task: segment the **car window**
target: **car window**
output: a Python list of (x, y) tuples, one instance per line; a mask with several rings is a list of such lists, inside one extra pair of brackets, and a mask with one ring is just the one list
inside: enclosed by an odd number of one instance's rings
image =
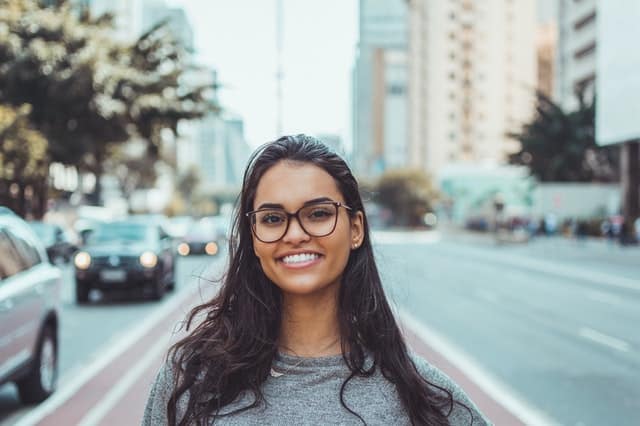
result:
[(154, 240), (154, 232), (152, 228), (146, 225), (131, 223), (111, 223), (102, 225), (89, 235), (88, 242), (91, 244), (97, 244), (109, 242), (123, 241), (125, 242)]
[(18, 256), (22, 259), (22, 264), (25, 266), (21, 269), (27, 269), (32, 267), (41, 262), (40, 256), (37, 249), (30, 243), (27, 239), (17, 235), (11, 231), (7, 230), (7, 234), (14, 244), (15, 249)]
[(18, 252), (12, 239), (5, 230), (0, 230), (0, 279), (4, 279), (16, 274), (28, 267), (23, 257)]

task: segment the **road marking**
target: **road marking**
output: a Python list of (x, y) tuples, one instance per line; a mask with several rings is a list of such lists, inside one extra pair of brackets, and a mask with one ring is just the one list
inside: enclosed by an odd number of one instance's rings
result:
[(188, 289), (178, 294), (161, 306), (130, 332), (108, 347), (101, 357), (95, 359), (80, 371), (75, 372), (73, 378), (46, 400), (20, 419), (15, 426), (30, 426), (36, 424), (75, 395), (80, 388), (150, 331), (160, 321), (168, 314), (176, 309), (183, 303), (198, 292), (200, 287), (196, 286), (195, 288)]
[(593, 291), (587, 291), (586, 296), (589, 299), (595, 301), (609, 304), (614, 305), (623, 305), (624, 300), (617, 296), (609, 294), (604, 292), (592, 290)]
[[(588, 281), (600, 285), (640, 291), (640, 280), (618, 276), (614, 276), (593, 270), (582, 269), (565, 265), (552, 264), (549, 260), (544, 261), (520, 257), (503, 253), (489, 254), (483, 251), (467, 247), (463, 249), (468, 252), (472, 252), (475, 257), (504, 264), (510, 266), (517, 266), (540, 272), (547, 273), (570, 279), (578, 279)], [(461, 257), (458, 250), (458, 257)]]
[(631, 348), (630, 344), (623, 340), (613, 337), (590, 328), (583, 327), (579, 330), (578, 334), (582, 337), (617, 350), (623, 352), (628, 352)]
[(399, 316), (402, 323), (459, 369), (481, 388), (485, 392), (525, 424), (539, 426), (554, 425), (559, 424), (537, 409), (524, 402), (516, 393), (505, 384), (493, 376), (469, 357), (438, 333), (419, 321), (405, 310), (399, 310)]
[(441, 234), (437, 231), (387, 231), (377, 230), (371, 232), (372, 240), (375, 243), (391, 245), (396, 244), (426, 244), (435, 243), (441, 240)]
[(122, 377), (110, 391), (101, 398), (100, 402), (92, 407), (81, 420), (77, 426), (92, 426), (98, 424), (121, 399), (131, 387), (147, 369), (168, 347), (171, 342), (160, 339), (137, 363), (128, 370), (124, 377)]

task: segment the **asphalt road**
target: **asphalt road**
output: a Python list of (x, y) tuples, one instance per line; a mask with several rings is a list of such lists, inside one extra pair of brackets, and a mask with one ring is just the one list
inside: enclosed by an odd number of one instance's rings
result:
[(407, 312), (464, 353), (492, 377), (506, 385), (511, 392), (554, 423), (569, 425), (640, 425), (640, 252), (638, 248), (623, 249), (601, 242), (579, 242), (560, 239), (543, 239), (520, 245), (496, 244), (490, 239), (459, 236), (454, 239), (393, 233), (378, 235), (377, 253), (388, 292), (399, 309)]
[[(528, 244), (497, 244), (490, 238), (464, 234), (443, 237), (436, 232), (426, 233), (385, 232), (375, 234), (376, 255), (388, 294), (399, 313), (408, 316), (472, 362), (480, 386), (498, 384), (507, 397), (515, 397), (534, 412), (542, 414), (545, 422), (526, 422), (530, 424), (601, 425), (640, 425), (640, 283), (640, 249), (620, 247), (592, 241), (580, 242), (557, 239), (539, 239)], [(61, 336), (61, 387), (107, 350), (133, 327), (186, 288), (205, 283), (211, 274), (206, 265), (219, 267), (223, 257), (212, 263), (208, 257), (180, 259), (176, 292), (159, 303), (150, 301), (98, 300), (93, 305), (78, 307), (73, 301), (72, 279), (65, 288)], [(0, 425), (12, 424), (31, 410), (18, 405), (12, 386), (0, 387)]]

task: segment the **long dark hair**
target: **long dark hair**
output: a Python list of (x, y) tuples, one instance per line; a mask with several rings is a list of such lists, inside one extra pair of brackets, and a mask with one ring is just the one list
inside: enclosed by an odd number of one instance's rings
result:
[[(347, 383), (356, 376), (370, 376), (379, 368), (384, 377), (394, 384), (412, 424), (445, 425), (455, 403), (449, 391), (426, 381), (419, 373), (407, 352), (405, 342), (386, 299), (374, 258), (366, 216), (356, 180), (344, 160), (316, 139), (305, 135), (283, 137), (259, 148), (251, 157), (244, 176), (242, 190), (236, 208), (229, 246), (229, 264), (219, 292), (212, 300), (193, 309), (187, 318), (187, 331), (196, 318), (205, 317), (188, 336), (174, 345), (169, 352), (176, 384), (168, 404), (168, 418), (171, 425), (204, 424), (221, 415), (220, 409), (245, 392), (253, 393), (253, 403), (234, 411), (239, 412), (259, 406), (265, 400), (260, 387), (266, 380), (278, 348), (282, 307), (282, 296), (279, 288), (267, 278), (254, 254), (250, 227), (244, 214), (252, 209), (259, 180), (268, 169), (283, 160), (315, 164), (333, 177), (347, 204), (352, 207), (352, 215), (361, 210), (364, 217), (364, 239), (360, 247), (352, 251), (343, 275), (338, 301), (338, 312), (343, 358), (351, 373), (342, 385), (340, 392), (341, 405), (364, 423), (363, 418), (345, 404), (344, 391)], [(189, 396), (184, 415), (177, 419), (179, 401), (186, 391)], [(373, 364), (365, 363), (367, 356), (373, 357)]]

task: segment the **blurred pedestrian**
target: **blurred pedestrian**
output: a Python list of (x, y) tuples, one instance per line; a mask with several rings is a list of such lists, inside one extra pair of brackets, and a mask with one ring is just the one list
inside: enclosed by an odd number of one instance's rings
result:
[(283, 137), (256, 150), (249, 162), (234, 219), (229, 265), (217, 296), (191, 311), (187, 327), (197, 318), (203, 319), (186, 338), (174, 345), (156, 379), (145, 410), (143, 425), (229, 424), (373, 424), (486, 425), (487, 421), (456, 383), (426, 361), (409, 351), (386, 299), (375, 262), (367, 222), (356, 181), (345, 162), (314, 138), (301, 135)]

